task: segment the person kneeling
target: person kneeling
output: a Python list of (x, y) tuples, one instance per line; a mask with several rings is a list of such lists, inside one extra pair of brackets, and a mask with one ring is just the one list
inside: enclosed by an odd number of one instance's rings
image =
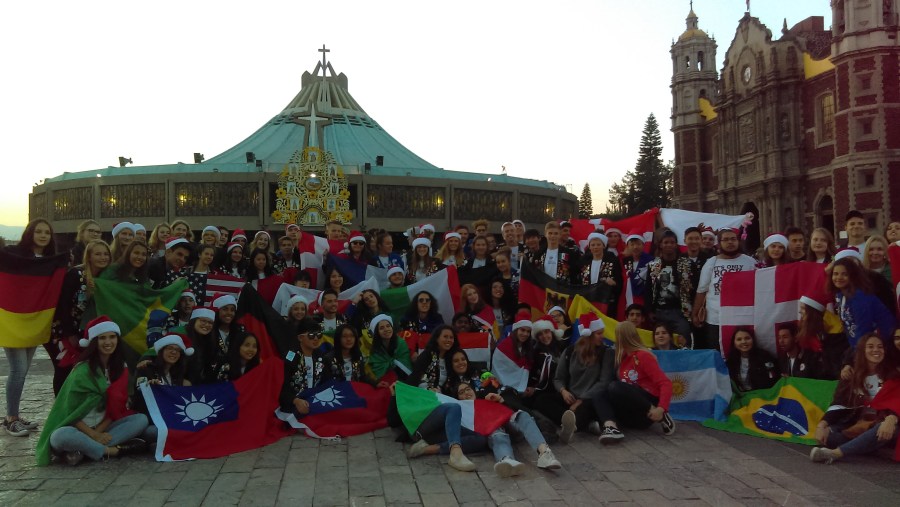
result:
[(110, 416), (114, 408), (108, 397), (110, 386), (123, 378), (127, 380), (128, 375), (119, 342), (121, 333), (119, 327), (105, 316), (100, 316), (89, 323), (85, 332), (86, 336), (79, 344), (86, 349), (62, 387), (51, 410), (37, 445), (36, 456), (38, 465), (45, 466), (50, 463), (51, 451), (64, 457), (69, 464), (76, 465), (86, 456), (96, 461), (109, 457), (143, 451), (146, 447), (145, 441), (137, 438), (149, 424), (145, 414), (136, 414), (125, 416), (114, 421)]
[(618, 369), (618, 380), (611, 382), (605, 391), (594, 397), (593, 401), (596, 412), (603, 425), (600, 442), (606, 444), (619, 442), (625, 437), (618, 427), (618, 422), (630, 427), (644, 429), (649, 427), (655, 422), (660, 422), (664, 435), (672, 435), (675, 430), (675, 424), (667, 410), (672, 396), (672, 382), (662, 371), (654, 355), (642, 343), (635, 327), (632, 323), (626, 321), (618, 324), (616, 328), (616, 362)]

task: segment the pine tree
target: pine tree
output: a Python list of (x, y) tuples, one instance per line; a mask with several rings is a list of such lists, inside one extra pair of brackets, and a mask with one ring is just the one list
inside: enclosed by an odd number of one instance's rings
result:
[(593, 212), (592, 198), (590, 188), (588, 183), (585, 183), (584, 187), (578, 202), (578, 214), (579, 218), (586, 219), (590, 218)]
[(632, 215), (641, 213), (655, 207), (665, 207), (670, 205), (673, 173), (672, 169), (674, 164), (670, 162), (666, 165), (662, 160), (662, 146), (659, 127), (654, 115), (650, 114), (645, 123), (639, 149), (639, 157), (634, 169), (627, 172), (621, 183), (613, 184), (610, 190), (610, 206), (607, 211), (613, 211), (626, 215)]

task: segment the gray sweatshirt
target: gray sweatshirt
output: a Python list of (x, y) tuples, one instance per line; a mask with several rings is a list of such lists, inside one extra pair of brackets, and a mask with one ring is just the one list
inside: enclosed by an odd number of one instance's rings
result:
[(602, 345), (600, 360), (589, 366), (584, 365), (572, 345), (560, 356), (553, 385), (559, 393), (565, 388), (578, 399), (587, 400), (605, 390), (609, 383), (614, 380), (616, 375), (615, 360), (615, 351), (611, 348)]

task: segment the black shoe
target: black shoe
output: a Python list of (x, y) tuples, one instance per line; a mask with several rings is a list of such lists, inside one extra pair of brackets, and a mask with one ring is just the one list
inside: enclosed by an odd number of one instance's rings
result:
[(146, 441), (139, 438), (134, 438), (115, 446), (118, 450), (117, 456), (122, 456), (141, 453), (145, 451), (147, 447)]
[(83, 452), (78, 451), (64, 452), (64, 458), (67, 464), (71, 466), (75, 466), (82, 462), (84, 458)]
[(674, 434), (675, 430), (675, 422), (666, 410), (663, 417), (660, 421), (664, 435), (668, 436)]
[(614, 427), (610, 426), (605, 426), (602, 431), (602, 433), (599, 438), (599, 441), (603, 444), (610, 444), (617, 443), (624, 438), (624, 434), (618, 429)]

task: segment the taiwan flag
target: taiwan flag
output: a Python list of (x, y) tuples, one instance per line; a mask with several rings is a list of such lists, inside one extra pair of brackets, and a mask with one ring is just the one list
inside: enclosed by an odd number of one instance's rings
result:
[(283, 362), (273, 359), (264, 362), (235, 381), (187, 387), (142, 384), (141, 388), (152, 422), (159, 429), (155, 456), (158, 461), (173, 461), (206, 458), (216, 458), (268, 445), (292, 433), (274, 415), (283, 381)]
[(342, 381), (331, 381), (304, 392), (301, 398), (309, 402), (310, 412), (299, 419), (292, 413), (286, 413), (278, 409), (275, 414), (277, 418), (286, 422), (292, 427), (303, 431), (309, 436), (315, 438), (337, 438), (363, 434), (387, 427), (386, 417), (390, 400), (390, 393), (388, 389), (377, 389), (366, 383)]

